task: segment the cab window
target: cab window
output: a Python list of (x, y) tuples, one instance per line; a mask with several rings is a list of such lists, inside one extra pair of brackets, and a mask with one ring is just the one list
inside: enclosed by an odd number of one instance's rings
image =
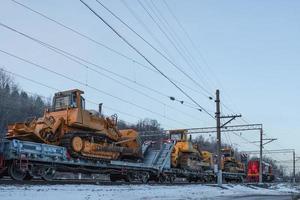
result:
[(56, 97), (54, 101), (54, 110), (58, 110), (67, 108), (69, 106), (70, 100), (70, 96), (62, 96), (60, 97)]
[(81, 98), (81, 107), (84, 111), (85, 109), (85, 100), (82, 96)]

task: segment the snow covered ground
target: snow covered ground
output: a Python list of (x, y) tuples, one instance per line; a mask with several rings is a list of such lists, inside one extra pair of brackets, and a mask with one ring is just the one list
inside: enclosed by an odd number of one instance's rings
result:
[(300, 191), (293, 187), (289, 187), (283, 184), (270, 187), (270, 189), (259, 188), (255, 186), (235, 185), (227, 184), (222, 188), (212, 185), (176, 185), (172, 186), (162, 185), (45, 185), (41, 186), (37, 185), (10, 185), (8, 186), (0, 185), (0, 199), (7, 200), (57, 200), (61, 199), (66, 200), (104, 200), (117, 199), (128, 200), (132, 199), (135, 200), (139, 199), (146, 200), (154, 200), (163, 199), (168, 200), (191, 199), (213, 199), (217, 197), (244, 196), (242, 195), (281, 195)]
[(300, 193), (300, 186), (299, 184), (295, 185), (283, 183), (278, 183), (280, 184), (274, 184), (269, 187), (269, 189), (271, 189), (275, 190), (279, 192), (283, 192), (296, 193)]

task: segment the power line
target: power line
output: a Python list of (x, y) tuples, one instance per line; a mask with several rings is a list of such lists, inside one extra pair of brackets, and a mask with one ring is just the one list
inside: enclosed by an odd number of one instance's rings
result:
[(5, 67), (2, 67), (1, 69), (1, 70), (5, 72), (14, 76), (19, 77), (23, 79), (31, 82), (42, 86), (55, 91), (59, 91), (58, 89), (53, 87), (37, 81), (33, 79), (31, 79), (22, 75), (9, 71), (3, 68)]
[[(183, 43), (180, 39), (180, 38), (172, 28), (168, 22), (164, 17), (153, 1), (152, 0), (150, 1), (154, 8), (153, 10), (148, 4), (148, 6), (152, 11), (153, 13), (160, 22), (165, 28), (167, 31), (169, 28), (170, 37), (171, 35), (174, 40), (174, 42), (173, 46), (177, 43), (177, 46), (180, 47), (180, 45), (181, 45), (190, 57), (195, 60), (195, 63), (201, 68), (198, 62), (197, 63), (193, 56), (189, 51), (188, 49)], [(151, 19), (155, 22), (157, 26), (159, 26), (158, 24), (150, 14), (149, 11), (146, 10), (149, 15), (150, 15)], [(127, 4), (125, 4), (125, 1), (121, 1), (124, 3), (128, 10), (129, 10), (132, 12), (133, 12)], [(162, 29), (163, 28), (159, 27), (162, 32), (166, 35)], [(142, 21), (140, 20), (134, 15), (137, 20)], [(147, 28), (146, 30), (149, 32), (147, 26), (144, 28)], [(168, 36), (169, 41), (172, 42), (170, 38)], [(141, 6), (145, 9), (146, 9), (142, 4)], [(143, 2), (147, 4), (147, 1), (145, 1)], [(176, 37), (178, 41), (178, 44), (176, 41)], [(166, 26), (163, 25), (164, 24), (165, 22)], [(197, 75), (196, 71), (195, 70), (194, 71)], [(162, 19), (163, 21), (164, 23), (162, 23)], [(140, 0), (139, 3), (141, 4)], [(158, 15), (156, 14), (157, 11)], [(179, 51), (178, 48), (177, 50)], [(194, 69), (193, 67), (192, 70)], [(156, 12), (155, 11), (156, 9)], [(172, 33), (174, 34), (171, 34)]]
[[(162, 43), (158, 41), (158, 40), (155, 36), (153, 32), (144, 24), (142, 20), (140, 20), (136, 14), (133, 9), (130, 8), (126, 2), (127, 1), (122, 0), (121, 1), (124, 5), (134, 17), (144, 28), (149, 34), (162, 48), (169, 57), (171, 57), (171, 55), (167, 53), (167, 52), (166, 48), (162, 45)], [(196, 92), (198, 95), (199, 91), (199, 90), (194, 89), (194, 88), (177, 81), (173, 79), (172, 80), (178, 84), (179, 84), (186, 88), (191, 90), (192, 91)], [(203, 95), (206, 97), (208, 97), (205, 94)]]
[[(208, 96), (202, 93), (204, 95), (207, 97), (210, 97), (211, 93), (207, 90), (182, 69), (166, 56), (149, 42), (132, 28), (125, 22), (108, 8), (98, 0), (95, 1), (99, 3), (99, 4), (113, 16), (125, 26), (142, 40), (156, 52), (160, 55), (173, 66), (183, 74), (195, 84), (202, 90), (208, 94)], [(82, 0), (80, 0), (84, 5), (92, 11), (90, 12), (92, 12), (112, 30), (125, 42), (126, 40), (126, 42), (131, 48), (136, 49), (135, 51), (139, 54), (141, 55), (142, 54), (138, 53), (140, 51), (136, 51), (137, 49), (132, 45), (110, 25), (97, 13), (88, 5)], [(153, 67), (151, 62), (146, 61)], [(145, 57), (144, 55), (141, 57)]]
[[(224, 134), (225, 138), (225, 139), (228, 145), (230, 145), (230, 143), (226, 133)], [(231, 145), (232, 147), (232, 144)]]
[[(220, 81), (215, 74), (212, 69), (207, 62), (203, 55), (199, 49), (196, 45), (196, 44), (192, 39), (189, 34), (186, 30), (183, 25), (165, 0), (162, 0), (162, 1), (169, 12), (173, 18), (174, 20), (178, 25), (187, 38), (194, 49), (198, 54), (199, 56), (203, 61), (203, 62), (211, 72), (214, 76), (216, 81), (219, 85), (222, 85)], [(246, 117), (243, 117), (239, 119), (248, 125), (250, 123), (246, 121), (244, 118)], [(227, 108), (228, 108), (229, 111), (235, 113), (234, 111), (224, 104), (222, 105)], [(223, 89), (224, 93), (227, 93), (224, 91)], [(153, 4), (152, 0), (151, 1)]]
[[(172, 37), (171, 35), (169, 36), (163, 29), (161, 25), (159, 25), (159, 24), (154, 18), (149, 11), (140, 0), (137, 0), (140, 5), (146, 12), (151, 19), (156, 25), (163, 34), (171, 44), (177, 52), (185, 61), (188, 65), (188, 66), (192, 67), (191, 66), (189, 62), (183, 54), (179, 49), (175, 43), (170, 37)], [(153, 13), (156, 15), (154, 12)], [(159, 19), (157, 16), (156, 17)], [(209, 93), (208, 90), (207, 92)]]
[[(63, 23), (48, 16), (43, 13), (32, 8), (27, 5), (21, 3), (15, 0), (10, 0), (14, 3), (42, 17), (47, 20), (52, 22), (65, 29), (72, 32), (77, 35), (84, 39), (85, 39), (97, 45), (98, 46), (103, 47), (108, 50), (126, 59), (131, 61), (139, 66), (149, 70), (158, 74), (160, 73), (158, 72), (152, 68), (141, 63), (133, 58), (126, 55), (117, 50), (110, 47), (104, 44), (77, 30), (68, 26)], [(172, 80), (175, 82), (178, 84), (179, 84), (186, 88), (192, 88), (176, 80)]]
[[(168, 4), (165, 0), (161, 1), (164, 3), (168, 11), (171, 15), (180, 28), (182, 30), (186, 37), (187, 38), (194, 49), (199, 55), (202, 59), (204, 63), (212, 73), (212, 69), (211, 69), (206, 61), (206, 60), (203, 55), (200, 51), (195, 44), (195, 43), (190, 36), (180, 21), (176, 16), (174, 12), (172, 10)], [(217, 78), (216, 80), (219, 82), (219, 85), (220, 83)], [(215, 77), (216, 79), (216, 76)]]
[[(167, 76), (159, 69), (158, 69), (156, 65), (155, 65), (147, 58), (134, 46), (130, 43), (119, 33), (105, 20), (97, 13), (87, 4), (82, 0), (80, 0), (88, 9), (104, 23), (120, 38), (137, 53), (156, 70), (171, 83), (187, 97), (198, 106), (211, 117), (214, 119), (214, 116), (208, 112), (198, 103), (182, 89)], [(99, 2), (97, 0), (95, 1)]]
[[(176, 50), (178, 50), (178, 52), (188, 65), (191, 69), (199, 78), (203, 84), (207, 84), (208, 85), (211, 91), (211, 88), (208, 81), (205, 81), (205, 77), (203, 72), (202, 71), (204, 79), (200, 74), (199, 74), (197, 69), (202, 69), (200, 65), (196, 62), (193, 56), (177, 34), (177, 31), (175, 31), (157, 7), (153, 1), (154, 0), (150, 0), (152, 7), (148, 4), (148, 1), (142, 1), (146, 4), (147, 4), (150, 9), (154, 15), (159, 21), (162, 26), (169, 33), (170, 37), (167, 38), (172, 44), (177, 46)], [(154, 21), (157, 25), (158, 26), (160, 25), (155, 21)], [(160, 30), (164, 32), (162, 28)], [(164, 33), (164, 35), (169, 35), (165, 33)], [(138, 2), (142, 3), (141, 1)], [(171, 40), (172, 38), (173, 42)]]
[(25, 59), (13, 54), (8, 52), (1, 49), (0, 48), (0, 52), (15, 58), (22, 61), (30, 64), (36, 67), (54, 74), (79, 84), (83, 86), (87, 87), (93, 90), (106, 95), (123, 102), (129, 104), (138, 108), (146, 111), (151, 113), (162, 117), (175, 122), (180, 123), (186, 126), (190, 126), (182, 122), (163, 115), (157, 112), (156, 112), (144, 107), (137, 104), (124, 99), (120, 97), (115, 96), (105, 91), (99, 89), (95, 87), (72, 78), (58, 72), (50, 69), (41, 65), (35, 63), (29, 60)]
[(58, 21), (52, 18), (51, 18), (44, 14), (38, 11), (31, 8), (30, 7), (15, 0), (10, 0), (13, 2), (32, 12), (33, 12), (48, 20), (53, 22), (58, 25), (68, 30), (85, 39), (112, 52), (116, 54), (141, 66), (152, 71), (156, 71), (151, 68), (130, 57), (100, 42), (94, 39), (87, 35), (82, 33), (77, 30)]
[[(98, 65), (65, 51), (54, 46), (37, 39), (30, 36), (13, 28), (6, 25), (0, 22), (0, 26), (2, 26), (29, 39), (59, 54), (76, 63), (104, 77), (112, 80), (117, 83), (134, 91), (144, 96), (165, 106), (166, 106), (171, 109), (181, 113), (194, 119), (196, 117), (191, 115), (190, 114), (177, 109), (172, 106), (168, 105), (161, 101), (141, 91), (131, 87), (118, 80), (100, 72), (78, 61), (79, 60), (94, 66), (109, 73), (136, 84), (142, 87), (157, 93), (169, 99), (171, 97), (169, 96), (164, 94), (157, 90), (151, 88), (145, 85), (132, 80), (124, 76), (118, 74)], [(186, 106), (190, 108), (191, 108), (190, 106), (183, 104)]]
[(131, 10), (131, 7), (127, 4), (125, 0), (121, 0), (121, 1), (123, 4), (131, 14), (137, 21), (148, 33), (161, 48), (164, 52), (165, 53), (171, 58), (172, 56), (169, 54), (167, 49), (159, 40), (151, 30), (138, 16), (132, 8)]
[(256, 144), (246, 138), (239, 134), (233, 131), (232, 132), (233, 134), (239, 137), (243, 140), (250, 144), (254, 145), (254, 146), (258, 147), (260, 146)]
[[(233, 146), (233, 144), (231, 140), (230, 135), (228, 132), (224, 132), (223, 135), (224, 135), (226, 140), (229, 145)], [(222, 124), (224, 124), (224, 118), (223, 120), (221, 119)]]

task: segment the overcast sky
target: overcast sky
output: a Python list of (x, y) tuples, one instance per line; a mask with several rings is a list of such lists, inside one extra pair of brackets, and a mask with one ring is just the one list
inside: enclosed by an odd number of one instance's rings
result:
[[(186, 77), (107, 12), (95, 0), (85, 0), (88, 4), (115, 28), (161, 70), (210, 113), (214, 116), (215, 102), (208, 99), (208, 91), (212, 97), (218, 87), (221, 91), (221, 100), (230, 110), (222, 106), (223, 115), (241, 113), (248, 123), (263, 123), (267, 137), (279, 138), (276, 142), (267, 146), (268, 149), (293, 148), (300, 152), (299, 104), (300, 48), (300, 1), (259, 0), (245, 1), (212, 1), (192, 0), (188, 1), (170, 0), (152, 0), (141, 1), (142, 5), (136, 0), (100, 1), (115, 13), (137, 32), (169, 58), (174, 63), (197, 81), (198, 86)], [(32, 0), (18, 0), (22, 3), (50, 17), (127, 56), (125, 58), (58, 25), (26, 9), (10, 0), (1, 0), (0, 19), (2, 23), (40, 40), (98, 65), (87, 65), (89, 69), (5, 28), (0, 25), (0, 49), (8, 52), (60, 73), (89, 86), (85, 86), (54, 74), (0, 52), (0, 66), (10, 71), (60, 90), (78, 88), (85, 91), (85, 97), (90, 101), (104, 103), (104, 112), (109, 115), (115, 113), (128, 122), (135, 122), (141, 118), (153, 118), (158, 120), (164, 128), (180, 128), (214, 126), (215, 122), (209, 115), (194, 108), (191, 101), (159, 74), (150, 70), (151, 66), (130, 48), (79, 1), (69, 0), (51, 0), (46, 1)], [(48, 97), (56, 91), (18, 77), (14, 77), (22, 89)], [(258, 149), (252, 144), (248, 143), (231, 133), (222, 140), (233, 143), (240, 149)], [(241, 135), (252, 141), (259, 140), (257, 131)], [(99, 66), (126, 77), (129, 81), (103, 71)], [(169, 100), (168, 95), (184, 101), (183, 106), (178, 102)], [(141, 87), (136, 84), (141, 84), (158, 91), (162, 94)], [(86, 107), (97, 110), (96, 104), (88, 103)], [(152, 21), (147, 11), (154, 17), (160, 28)], [(236, 120), (233, 124), (246, 124), (241, 120)], [(177, 18), (184, 30), (176, 23)], [(176, 18), (167, 10), (167, 5)], [(174, 42), (179, 52), (174, 48)], [(190, 40), (184, 32), (188, 33)], [(139, 90), (142, 94), (132, 89)], [(168, 39), (172, 39), (173, 45)]]

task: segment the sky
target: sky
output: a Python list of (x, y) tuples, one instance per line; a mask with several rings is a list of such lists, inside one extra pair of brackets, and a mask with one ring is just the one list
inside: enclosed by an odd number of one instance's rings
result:
[[(207, 97), (214, 97), (216, 89), (220, 89), (223, 115), (242, 114), (244, 118), (234, 121), (231, 125), (250, 123), (262, 123), (267, 138), (277, 138), (278, 140), (266, 146), (267, 149), (295, 149), (300, 153), (299, 138), (299, 114), (300, 60), (299, 54), (300, 46), (300, 1), (263, 0), (239, 1), (191, 0), (187, 1), (171, 0), (147, 0), (143, 1), (133, 0), (99, 0), (108, 8), (123, 20), (146, 40), (195, 81), (192, 81), (123, 25), (94, 0), (85, 0), (89, 5), (124, 37), (209, 113), (214, 116), (215, 102)], [(215, 126), (215, 121), (206, 112), (197, 110), (197, 106), (159, 73), (103, 23), (79, 1), (69, 0), (61, 1), (16, 0), (19, 2), (93, 39), (92, 41), (82, 37), (77, 34), (50, 21), (10, 0), (2, 0), (0, 4), (0, 22), (32, 37), (83, 59), (91, 63), (82, 65), (52, 51), (39, 44), (0, 25), (0, 49), (30, 61), (49, 70), (43, 69), (0, 52), (0, 67), (17, 75), (12, 75), (23, 90), (50, 98), (56, 90), (66, 90), (76, 88), (84, 90), (88, 108), (97, 110), (97, 103), (104, 102), (104, 111), (108, 116), (117, 112), (121, 119), (133, 123), (143, 118), (157, 119), (165, 129)], [(243, 140), (234, 134), (223, 135), (223, 141), (234, 144), (237, 148), (245, 150), (258, 150), (258, 147)], [(251, 141), (259, 140), (258, 132), (246, 132), (241, 135)], [(46, 87), (22, 78), (21, 75), (53, 88)], [(171, 101), (168, 96), (185, 102)], [(112, 49), (103, 48), (102, 43)], [(55, 74), (55, 71), (69, 78)], [(109, 72), (118, 73), (118, 77)], [(280, 157), (291, 156), (287, 154)]]

